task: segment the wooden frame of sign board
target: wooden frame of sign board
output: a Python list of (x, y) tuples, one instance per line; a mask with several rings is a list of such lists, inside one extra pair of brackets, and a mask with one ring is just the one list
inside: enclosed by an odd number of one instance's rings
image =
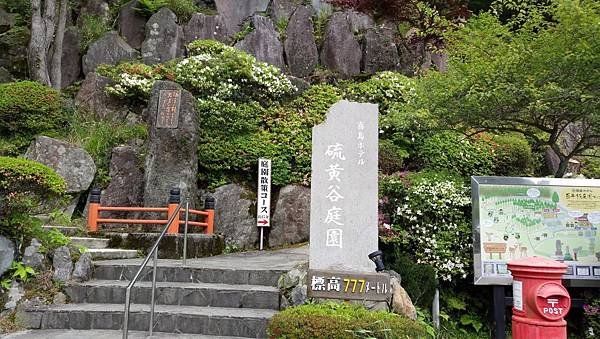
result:
[[(512, 284), (512, 277), (506, 268), (506, 262), (518, 255), (529, 256), (528, 247), (519, 245), (521, 234), (507, 220), (514, 220), (515, 215), (506, 214), (502, 209), (487, 209), (492, 203), (504, 206), (504, 201), (493, 201), (499, 197), (482, 195), (482, 189), (492, 191), (497, 190), (506, 194), (503, 199), (509, 201), (521, 198), (520, 203), (527, 204), (521, 208), (532, 210), (531, 205), (542, 209), (538, 211), (533, 208), (534, 217), (540, 218), (528, 220), (541, 222), (546, 219), (555, 227), (560, 228), (562, 222), (557, 215), (566, 213), (577, 221), (565, 224), (565, 230), (578, 236), (586, 236), (591, 239), (596, 238), (593, 244), (600, 243), (600, 230), (594, 225), (600, 222), (600, 180), (585, 179), (534, 178), (512, 177), (495, 177), (471, 176), (473, 248), (474, 260), (474, 285), (491, 285), (493, 289), (493, 312), (495, 323), (495, 338), (505, 338), (505, 326), (506, 306), (512, 306), (512, 297), (506, 297), (505, 287)], [(548, 242), (555, 241), (555, 256), (534, 252), (533, 254), (561, 260), (567, 259), (567, 263), (570, 267), (569, 275), (562, 277), (566, 287), (600, 287), (600, 256), (596, 255), (599, 262), (577, 265), (577, 254), (574, 261), (568, 260), (571, 255), (569, 251), (560, 256), (556, 252), (562, 253), (561, 239), (547, 238), (550, 231), (539, 230), (532, 235), (538, 246), (545, 246), (548, 254)], [(586, 213), (579, 211), (559, 208), (559, 201), (572, 196), (573, 201), (567, 202), (576, 208), (579, 206), (585, 209), (599, 209)], [(571, 307), (582, 307), (583, 300), (573, 299)], [(498, 239), (498, 229), (503, 227), (502, 240)], [(526, 234), (530, 246), (535, 248), (531, 238)], [(507, 207), (518, 211), (517, 203)], [(509, 247), (511, 236), (514, 244)], [(594, 217), (593, 224), (587, 219)]]

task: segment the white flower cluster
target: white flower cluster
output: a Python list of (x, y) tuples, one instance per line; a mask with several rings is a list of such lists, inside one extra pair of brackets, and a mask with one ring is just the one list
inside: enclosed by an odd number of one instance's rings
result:
[(425, 181), (410, 188), (403, 204), (397, 207), (396, 213), (401, 219), (401, 227), (405, 229), (410, 244), (414, 249), (417, 263), (432, 265), (441, 279), (449, 281), (457, 276), (466, 277), (470, 255), (470, 250), (472, 246), (470, 237), (465, 237), (464, 227), (466, 222), (461, 210), (470, 204), (470, 200), (467, 194), (467, 189), (462, 185), (450, 181), (430, 182)]
[(138, 94), (145, 95), (149, 95), (151, 91), (153, 85), (156, 79), (152, 78), (147, 78), (140, 75), (135, 74), (121, 73), (116, 80), (116, 84), (112, 86), (108, 86), (106, 89), (107, 93), (122, 97), (132, 96)]
[(252, 69), (251, 76), (253, 81), (267, 89), (268, 93), (273, 97), (280, 97), (290, 93), (296, 90), (295, 86), (291, 84), (290, 80), (278, 70), (275, 66), (260, 62), (257, 62), (252, 65)]

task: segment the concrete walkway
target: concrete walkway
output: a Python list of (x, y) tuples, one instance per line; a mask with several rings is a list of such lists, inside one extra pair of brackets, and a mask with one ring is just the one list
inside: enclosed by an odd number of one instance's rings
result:
[[(29, 330), (6, 335), (0, 335), (0, 338), (5, 339), (115, 339), (122, 338), (122, 332), (114, 330)], [(147, 338), (158, 339), (179, 338), (184, 339), (235, 339), (236, 337), (207, 336), (196, 334), (155, 333), (152, 337), (148, 337), (148, 332), (144, 332), (130, 331), (129, 338), (134, 339), (143, 339)]]

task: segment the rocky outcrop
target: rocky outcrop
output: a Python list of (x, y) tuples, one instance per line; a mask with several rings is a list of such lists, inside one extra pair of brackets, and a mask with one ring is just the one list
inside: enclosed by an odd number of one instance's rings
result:
[(254, 193), (237, 184), (230, 184), (217, 188), (213, 196), (215, 199), (215, 218), (214, 222), (215, 228), (215, 233), (219, 233), (224, 236), (226, 245), (233, 245), (241, 249), (245, 249), (256, 248), (259, 240), (258, 228), (256, 226), (256, 206)]
[(15, 247), (14, 243), (5, 237), (0, 236), (0, 276), (2, 276), (10, 267), (15, 256)]
[(128, 115), (128, 107), (125, 101), (117, 98), (106, 93), (105, 88), (113, 83), (111, 79), (99, 75), (94, 72), (90, 72), (82, 83), (80, 89), (75, 98), (75, 105), (82, 111), (93, 114), (102, 119), (111, 119), (117, 121), (121, 121)]
[(72, 144), (59, 140), (44, 136), (38, 136), (29, 147), (25, 155), (26, 158), (39, 162), (55, 170), (65, 181), (67, 186), (66, 191), (70, 193), (77, 193), (87, 190), (94, 178), (96, 171), (96, 167), (92, 158), (85, 150)]
[(140, 4), (138, 0), (133, 0), (121, 7), (119, 12), (118, 21), (119, 32), (121, 35), (130, 46), (136, 49), (140, 49), (145, 37), (145, 33), (146, 17), (140, 12), (139, 8)]
[(363, 65), (362, 69), (365, 73), (372, 74), (379, 71), (393, 71), (398, 69), (399, 67), (400, 60), (396, 44), (394, 42), (393, 32), (386, 30), (380, 30), (370, 29), (364, 34), (363, 45), (363, 55), (362, 59)]
[(103, 0), (84, 0), (82, 5), (78, 19), (80, 21), (78, 25), (81, 25), (81, 20), (85, 15), (103, 19), (104, 22), (108, 23), (110, 20), (110, 11), (109, 6), (107, 2)]
[(98, 65), (103, 64), (115, 65), (123, 61), (132, 60), (137, 58), (139, 53), (130, 46), (119, 36), (117, 32), (111, 31), (90, 46), (87, 53), (83, 58), (83, 70), (84, 74), (94, 71)]
[(310, 8), (306, 6), (299, 6), (292, 15), (288, 23), (286, 30), (286, 38), (284, 44), (286, 58), (290, 73), (297, 77), (305, 77), (311, 74), (318, 64), (318, 51), (315, 39), (312, 17), (312, 12)]
[(236, 0), (215, 0), (215, 4), (218, 12), (222, 17), (229, 36), (232, 36), (241, 30), (241, 25), (244, 20), (255, 12), (266, 12), (270, 0), (246, 0), (242, 1)]
[(290, 185), (284, 187), (280, 190), (272, 220), (272, 226), (269, 235), (269, 247), (276, 247), (308, 241), (309, 237), (310, 223), (310, 188)]
[(211, 39), (226, 43), (230, 41), (223, 17), (219, 15), (206, 15), (202, 13), (195, 13), (183, 28), (186, 44), (198, 39)]
[(143, 62), (149, 65), (168, 61), (174, 59), (183, 55), (184, 47), (184, 36), (183, 29), (177, 23), (177, 17), (170, 9), (163, 7), (158, 12), (151, 16), (146, 24), (145, 33), (145, 39), (141, 47)]
[(346, 13), (342, 12), (337, 12), (332, 14), (328, 22), (323, 44), (323, 48), (321, 54), (321, 61), (323, 65), (332, 71), (339, 74), (343, 78), (349, 78), (360, 73), (361, 60), (362, 56), (360, 45), (356, 39), (348, 22)]
[(71, 273), (73, 269), (73, 265), (70, 253), (69, 248), (65, 246), (61, 246), (54, 251), (53, 256), (53, 267), (54, 271), (53, 276), (53, 280), (58, 281), (65, 282), (69, 280)]
[(82, 71), (82, 67), (80, 51), (80, 43), (81, 39), (77, 27), (71, 26), (66, 29), (64, 35), (61, 65), (61, 88), (67, 87), (80, 79)]
[[(148, 151), (145, 163), (144, 196), (144, 206), (165, 206), (167, 195), (172, 188), (177, 187), (181, 190), (182, 201), (189, 197), (191, 206), (195, 206), (194, 202), (197, 192), (198, 154), (197, 150), (198, 138), (198, 126), (195, 106), (197, 102), (190, 92), (183, 90), (179, 84), (167, 81), (156, 81), (153, 87), (151, 99), (148, 108), (149, 133), (148, 144)], [(162, 107), (159, 114), (159, 99), (161, 91), (168, 91), (175, 96), (179, 92), (179, 105), (174, 102), (166, 108)], [(164, 120), (166, 114), (172, 117), (168, 126), (157, 123)]]
[(269, 14), (273, 19), (275, 23), (285, 22), (289, 20), (291, 16), (299, 5), (300, 5), (304, 2), (301, 0), (272, 0), (269, 9)]
[(281, 69), (284, 69), (285, 65), (283, 57), (283, 48), (279, 39), (279, 35), (273, 23), (269, 18), (259, 15), (254, 15), (251, 19), (251, 24), (254, 30), (244, 37), (244, 39), (235, 44), (235, 47), (239, 49), (255, 56), (257, 60), (262, 61), (275, 66)]
[(348, 11), (344, 13), (346, 13), (346, 17), (353, 33), (360, 33), (375, 27), (375, 23), (374, 19), (370, 16), (366, 14), (354, 11)]
[(41, 243), (35, 238), (31, 240), (30, 246), (26, 247), (24, 253), (22, 260), (23, 265), (31, 267), (37, 271), (43, 271), (45, 268), (44, 255), (39, 252), (41, 246)]

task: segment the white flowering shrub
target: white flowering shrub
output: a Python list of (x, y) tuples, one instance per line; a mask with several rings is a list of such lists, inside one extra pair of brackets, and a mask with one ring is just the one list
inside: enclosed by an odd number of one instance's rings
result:
[(410, 254), (417, 263), (430, 265), (436, 270), (438, 277), (445, 281), (451, 281), (457, 278), (465, 278), (471, 268), (471, 257), (472, 241), (469, 217), (471, 199), (467, 187), (459, 181), (436, 178), (431, 176), (424, 176), (415, 181), (405, 180), (386, 181), (388, 192), (397, 192), (396, 197), (382, 197), (391, 205), (393, 214), (382, 226), (385, 236), (395, 236), (395, 240), (402, 246), (405, 252)]
[(151, 66), (139, 63), (123, 63), (117, 66), (107, 65), (102, 65), (97, 69), (97, 73), (110, 78), (114, 81), (114, 85), (108, 86), (105, 89), (107, 93), (118, 97), (139, 100), (147, 100), (150, 96), (155, 80), (172, 79), (173, 75), (169, 68), (160, 64)]

